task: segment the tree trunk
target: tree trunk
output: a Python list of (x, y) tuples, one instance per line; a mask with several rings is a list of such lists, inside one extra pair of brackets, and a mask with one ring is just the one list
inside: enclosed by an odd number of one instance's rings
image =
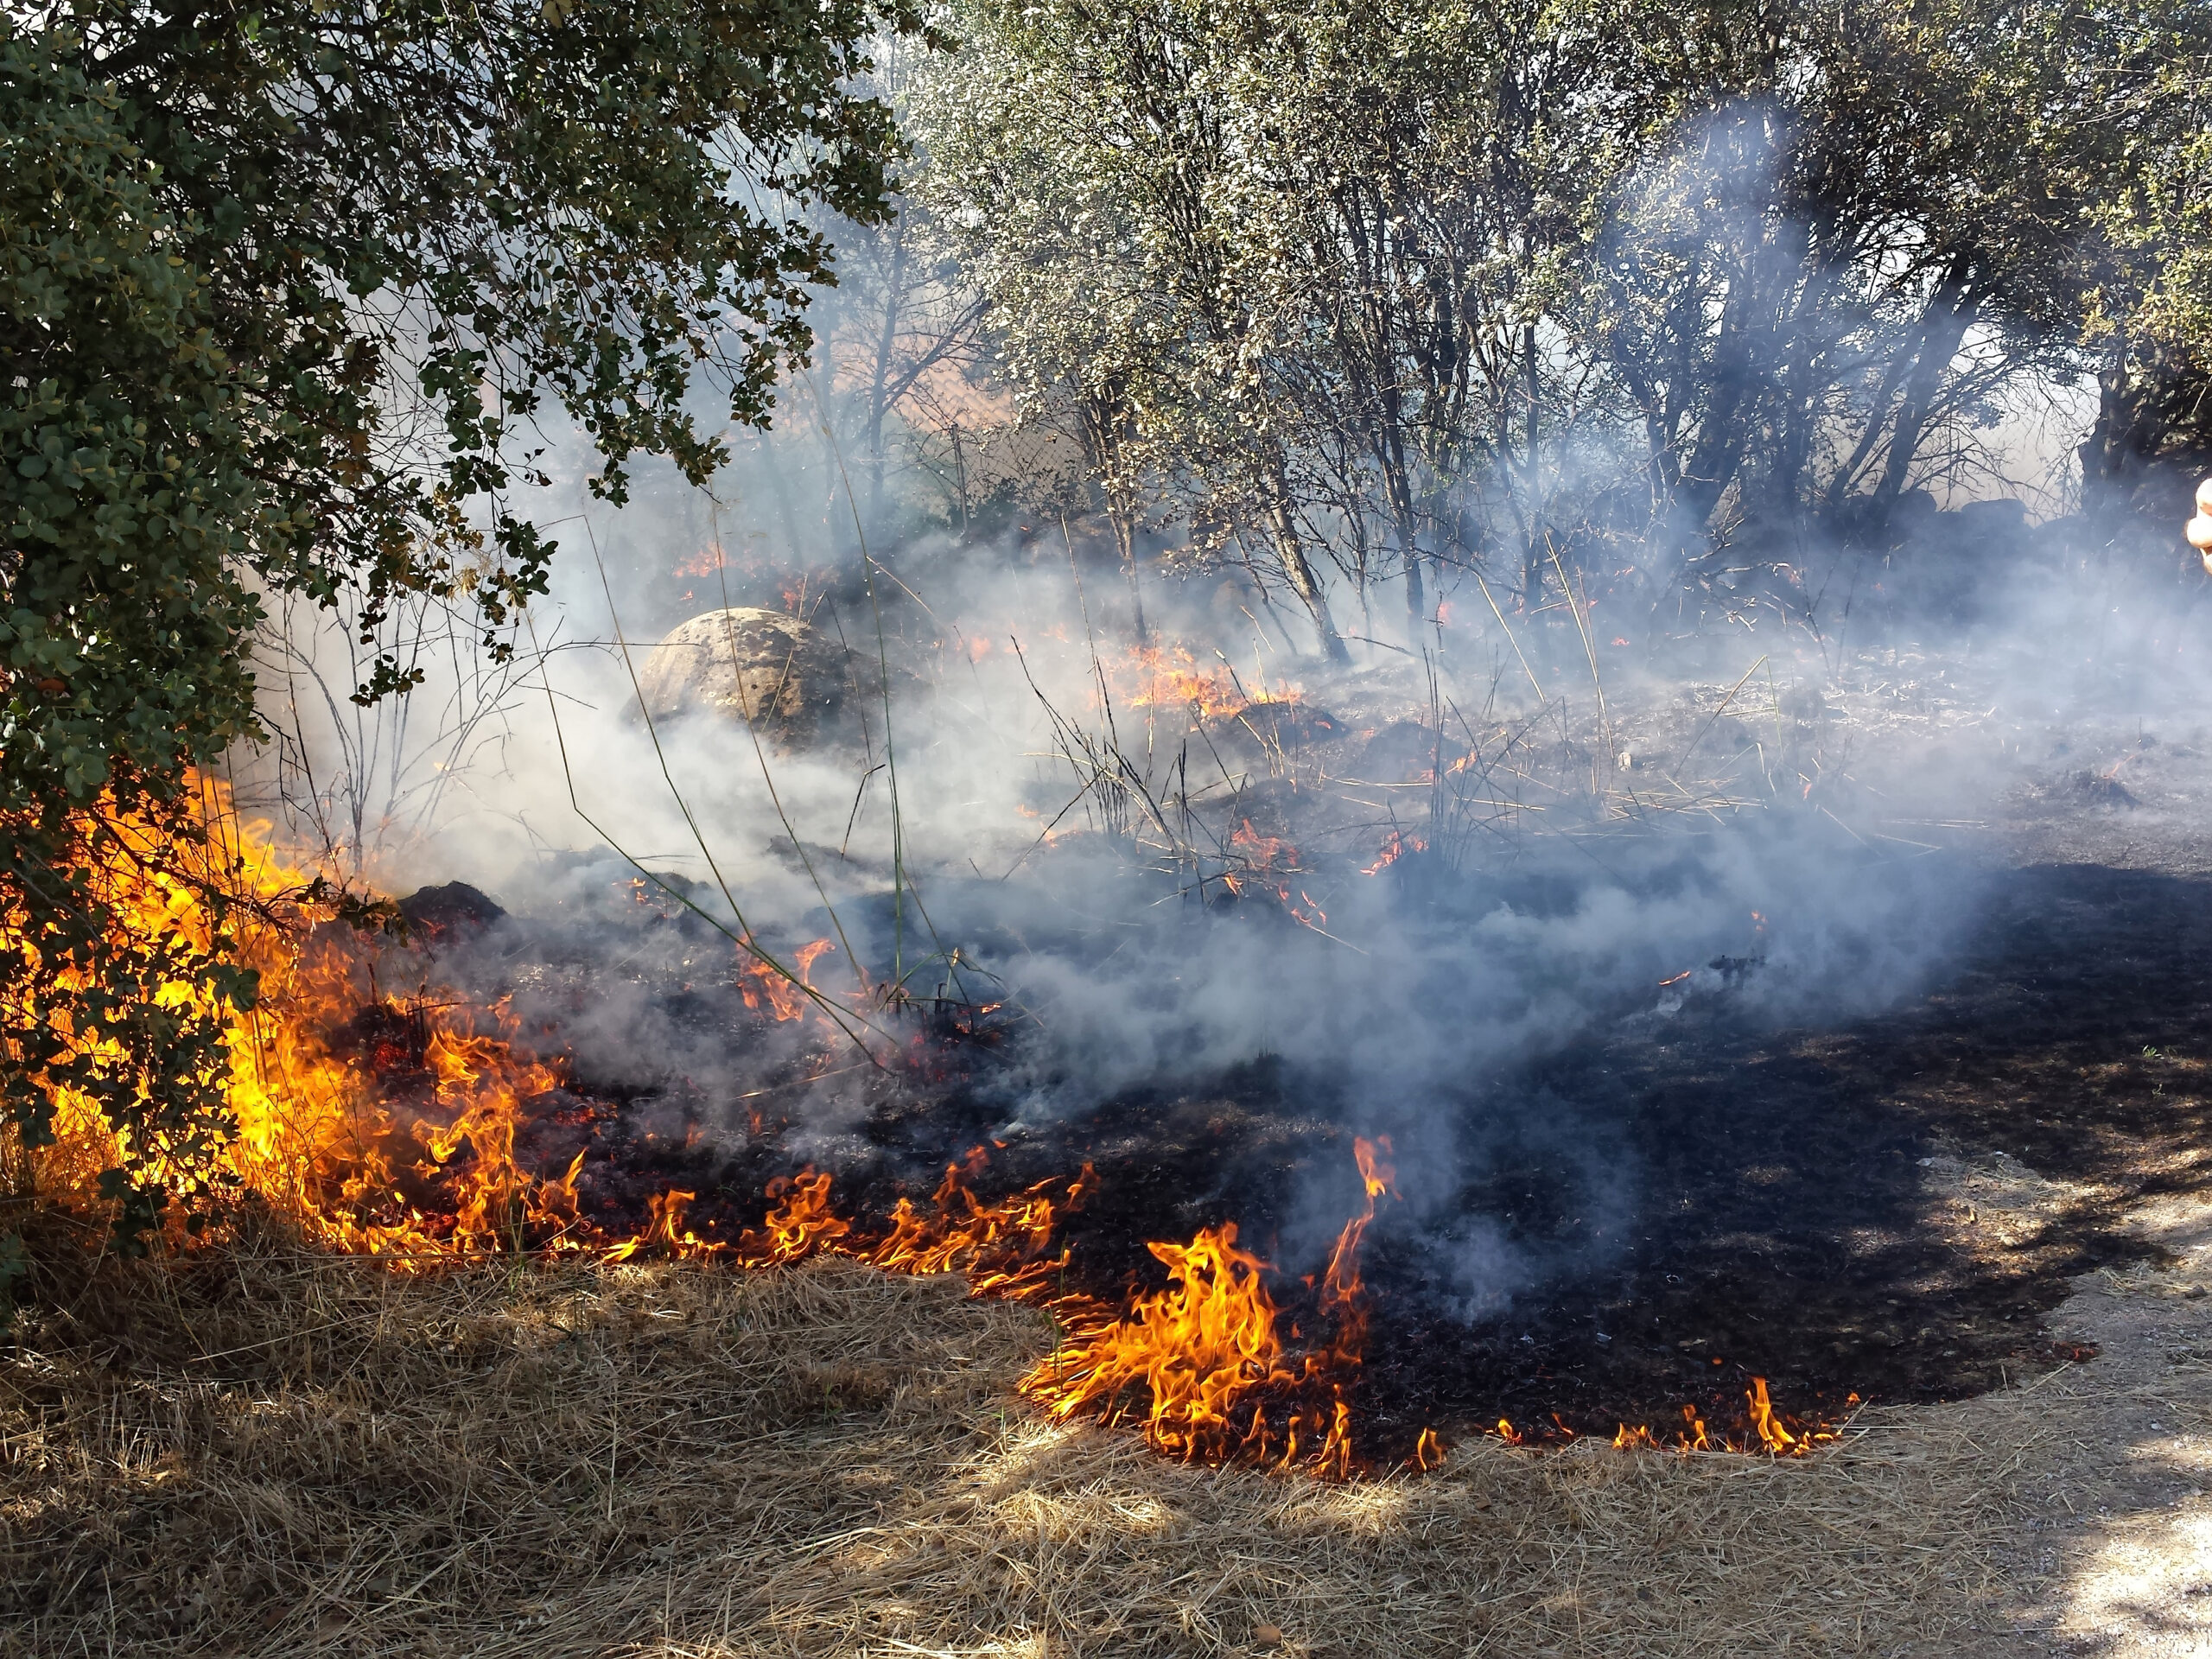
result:
[(1332, 664), (1348, 663), (1349, 654), (1330, 614), (1325, 595), (1306, 556), (1294, 521), (1279, 455), (1267, 478), (1268, 498), (1266, 505), (1268, 525), (1287, 580), (1313, 617), (1323, 655)]
[(907, 252), (903, 214), (893, 229), (893, 248), (892, 268), (883, 301), (883, 316), (873, 368), (867, 437), (869, 470), (868, 521), (871, 527), (879, 521), (885, 473), (883, 431), (887, 401), (887, 394), (903, 301)]
[(1943, 379), (1979, 310), (1979, 301), (1967, 292), (1967, 269), (1962, 258), (1947, 274), (1923, 324), (1919, 350), (1896, 416), (1889, 453), (1875, 496), (1885, 513), (1899, 499)]
[(1419, 550), (1414, 539), (1402, 531), (1399, 539), (1406, 586), (1409, 632), (1416, 632), (1428, 620)]

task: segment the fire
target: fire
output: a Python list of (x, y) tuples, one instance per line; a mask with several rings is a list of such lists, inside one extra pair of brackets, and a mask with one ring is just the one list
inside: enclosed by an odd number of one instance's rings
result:
[(1421, 836), (1407, 835), (1395, 829), (1390, 833), (1375, 862), (1363, 868), (1362, 874), (1374, 876), (1408, 854), (1427, 851), (1427, 842)]
[(1060, 1183), (1046, 1181), (993, 1205), (979, 1201), (969, 1184), (983, 1166), (988, 1154), (978, 1146), (964, 1165), (950, 1165), (931, 1200), (934, 1214), (923, 1214), (908, 1198), (899, 1198), (893, 1212), (891, 1230), (864, 1258), (885, 1270), (925, 1274), (964, 1271), (977, 1291), (1005, 1295), (1028, 1294), (1066, 1264), (1066, 1255), (1045, 1255), (1058, 1217), (1080, 1207), (1096, 1178), (1088, 1165), (1055, 1205), (1052, 1192)]
[(1243, 858), (1249, 868), (1255, 872), (1296, 871), (1300, 867), (1298, 849), (1282, 837), (1263, 835), (1255, 831), (1249, 817), (1230, 836), (1230, 847)]
[(1766, 1449), (1778, 1456), (1803, 1456), (1810, 1445), (1808, 1437), (1792, 1433), (1771, 1408), (1765, 1378), (1754, 1376), (1747, 1398), (1751, 1425)]
[(747, 1266), (763, 1267), (790, 1263), (825, 1249), (840, 1249), (851, 1230), (850, 1224), (835, 1215), (829, 1202), (831, 1176), (808, 1169), (793, 1177), (775, 1177), (767, 1184), (766, 1193), (772, 1206), (760, 1231), (745, 1233), (738, 1244), (739, 1259)]
[(820, 938), (802, 945), (791, 953), (792, 965), (788, 975), (750, 939), (740, 945), (740, 992), (748, 1010), (766, 1007), (778, 1023), (800, 1019), (812, 1000), (811, 970), (821, 956), (836, 949), (830, 939)]
[[(510, 1013), (376, 994), (348, 944), (350, 928), (312, 925), (328, 915), (321, 888), (274, 855), (264, 824), (239, 824), (220, 783), (204, 779), (198, 787), (207, 843), (162, 849), (175, 873), (164, 873), (132, 839), (149, 833), (142, 824), (118, 823), (118, 856), (100, 874), (101, 896), (148, 938), (172, 933), (206, 950), (217, 932), (208, 894), (226, 893), (241, 964), (258, 975), (259, 1001), (249, 1013), (215, 1008), (191, 985), (168, 986), (160, 1000), (227, 1019), (226, 1093), (233, 1121), (218, 1168), (185, 1168), (156, 1160), (156, 1173), (180, 1192), (240, 1183), (297, 1219), (309, 1236), (338, 1249), (414, 1257), (499, 1249), (527, 1226), (557, 1235), (573, 1221), (574, 1183), (537, 1181), (517, 1166), (513, 1141), (525, 1099), (557, 1086), (556, 1074), (517, 1046)], [(60, 1092), (55, 1104), (62, 1144), (42, 1163), (90, 1170), (114, 1162), (122, 1150), (93, 1103)], [(16, 944), (0, 918), (0, 944)]]
[(1381, 1160), (1393, 1150), (1389, 1136), (1379, 1136), (1374, 1142), (1359, 1136), (1354, 1141), (1355, 1159), (1363, 1183), (1363, 1207), (1342, 1230), (1334, 1245), (1320, 1287), (1323, 1309), (1338, 1313), (1339, 1321), (1335, 1352), (1347, 1363), (1357, 1363), (1364, 1344), (1367, 1317), (1357, 1259), (1361, 1243), (1375, 1215), (1376, 1198), (1386, 1196), (1395, 1197), (1395, 1166)]
[(1249, 691), (1226, 662), (1217, 668), (1202, 668), (1186, 648), (1179, 645), (1134, 647), (1122, 658), (1100, 664), (1102, 674), (1128, 704), (1139, 708), (1178, 706), (1194, 710), (1202, 720), (1238, 712), (1257, 702), (1295, 702), (1302, 696), (1299, 686), (1281, 681), (1270, 691), (1262, 682), (1257, 694)]
[[(1154, 1242), (1147, 1248), (1168, 1270), (1166, 1288), (1141, 1296), (1121, 1315), (1077, 1323), (1061, 1348), (1024, 1377), (1021, 1389), (1058, 1420), (1091, 1410), (1111, 1422), (1141, 1413), (1147, 1442), (1183, 1460), (1267, 1462), (1283, 1468), (1305, 1461), (1320, 1473), (1347, 1475), (1353, 1457), (1348, 1387), (1361, 1363), (1367, 1316), (1357, 1257), (1378, 1198), (1394, 1192), (1395, 1171), (1377, 1155), (1390, 1151), (1388, 1140), (1354, 1142), (1365, 1194), (1363, 1207), (1341, 1231), (1319, 1286), (1322, 1311), (1337, 1326), (1332, 1343), (1293, 1363), (1279, 1331), (1279, 1310), (1267, 1287), (1268, 1263), (1238, 1245), (1235, 1222), (1203, 1229), (1186, 1244)], [(1441, 1455), (1432, 1435), (1420, 1455)]]
[[(1225, 1459), (1268, 1433), (1259, 1394), (1271, 1387), (1294, 1388), (1299, 1379), (1283, 1365), (1275, 1306), (1264, 1284), (1265, 1262), (1236, 1245), (1236, 1224), (1203, 1229), (1187, 1245), (1153, 1243), (1147, 1247), (1168, 1269), (1168, 1288), (1142, 1298), (1125, 1316), (1084, 1334), (1025, 1379), (1022, 1386), (1058, 1417), (1067, 1418), (1087, 1406), (1103, 1405), (1118, 1415), (1118, 1396), (1135, 1387), (1148, 1397), (1147, 1437), (1157, 1447), (1186, 1458)], [(1239, 1429), (1230, 1416), (1249, 1402), (1253, 1404), (1249, 1427)]]
[(1219, 878), (1231, 893), (1243, 896), (1251, 886), (1271, 893), (1294, 919), (1317, 931), (1326, 927), (1326, 911), (1302, 887), (1295, 889), (1287, 876), (1304, 873), (1299, 849), (1284, 838), (1260, 834), (1248, 818), (1230, 835), (1229, 845), (1236, 867), (1224, 871)]
[[(1717, 1451), (1737, 1453), (1763, 1450), (1777, 1457), (1803, 1458), (1815, 1446), (1839, 1440), (1841, 1427), (1828, 1422), (1806, 1423), (1777, 1412), (1772, 1407), (1766, 1378), (1753, 1376), (1745, 1395), (1746, 1411), (1744, 1433), (1713, 1434), (1694, 1406), (1681, 1407), (1682, 1426), (1669, 1437), (1647, 1425), (1619, 1425), (1611, 1443), (1616, 1448), (1688, 1452)], [(1859, 1405), (1859, 1396), (1853, 1393), (1846, 1402), (1847, 1409)]]
[(702, 1239), (682, 1224), (684, 1211), (697, 1196), (692, 1192), (671, 1189), (649, 1198), (649, 1223), (642, 1231), (606, 1249), (601, 1258), (610, 1262), (621, 1262), (641, 1252), (648, 1251), (685, 1259), (700, 1259), (713, 1255), (718, 1247)]
[[(261, 977), (260, 1002), (230, 1022), (228, 1095), (237, 1123), (226, 1151), (229, 1174), (328, 1249), (379, 1256), (406, 1270), (505, 1254), (570, 1252), (611, 1262), (660, 1255), (766, 1269), (831, 1254), (904, 1274), (963, 1274), (973, 1294), (1025, 1300), (1052, 1311), (1065, 1338), (1019, 1385), (1052, 1418), (1139, 1421), (1150, 1445), (1187, 1461), (1261, 1463), (1344, 1478), (1357, 1465), (1353, 1404), (1370, 1324), (1360, 1255), (1382, 1201), (1398, 1194), (1388, 1138), (1353, 1141), (1363, 1197), (1315, 1278), (1287, 1288), (1300, 1320), (1286, 1325), (1268, 1266), (1225, 1220), (1182, 1242), (1150, 1243), (1166, 1283), (1114, 1307), (1068, 1286), (1061, 1225), (1096, 1190), (1092, 1169), (986, 1200), (976, 1190), (991, 1161), (982, 1145), (948, 1166), (926, 1205), (905, 1197), (875, 1225), (837, 1212), (830, 1173), (809, 1167), (768, 1182), (760, 1225), (738, 1233), (696, 1216), (697, 1193), (672, 1186), (650, 1195), (644, 1216), (613, 1231), (582, 1208), (583, 1151), (557, 1177), (533, 1173), (518, 1154), (518, 1135), (564, 1082), (559, 1065), (530, 1052), (511, 1007), (380, 990), (353, 930), (328, 924), (321, 891), (272, 852), (265, 824), (240, 824), (219, 786), (207, 785), (212, 862), (251, 904), (239, 949)], [(1800, 1458), (1838, 1433), (1777, 1412), (1764, 1378), (1751, 1379), (1746, 1433), (1713, 1435), (1691, 1407), (1673, 1436), (1622, 1424), (1612, 1442), (1622, 1447), (1750, 1450)], [(143, 861), (124, 860), (107, 877), (137, 927), (212, 938), (213, 925), (189, 885), (146, 875)], [(750, 956), (739, 963), (744, 1000), (784, 1022), (802, 1015), (827, 939), (793, 950), (788, 979)], [(97, 1170), (105, 1125), (91, 1101), (60, 1101), (63, 1146), (41, 1155)], [(1253, 871), (1295, 870), (1298, 849), (1243, 824), (1231, 842)], [(1435, 1468), (1447, 1453), (1433, 1427), (1421, 1430), (1405, 1464)], [(1530, 1438), (1502, 1418), (1495, 1432), (1514, 1446)]]
[(726, 554), (719, 543), (709, 543), (706, 547), (678, 562), (672, 569), (671, 575), (678, 578), (703, 578), (715, 575), (725, 569), (728, 563)]
[(1442, 1465), (1447, 1455), (1440, 1438), (1433, 1427), (1424, 1427), (1417, 1439), (1415, 1450), (1411, 1461), (1415, 1468), (1425, 1472)]

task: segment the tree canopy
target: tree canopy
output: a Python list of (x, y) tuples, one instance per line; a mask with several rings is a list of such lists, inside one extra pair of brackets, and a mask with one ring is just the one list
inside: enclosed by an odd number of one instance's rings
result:
[(1789, 0), (1305, 0), (1287, 6), (963, 3), (953, 15), (963, 44), (917, 102), (931, 205), (992, 308), (1009, 376), (1032, 412), (1081, 436), (1109, 512), (1185, 523), (1192, 548), (1231, 550), (1312, 608), (1325, 649), (1336, 632), (1313, 572), (1332, 565), (1355, 585), (1399, 575), (1417, 616), (1431, 560), (1489, 574), (1529, 601), (1564, 563), (1628, 568), (1648, 607), (1754, 566), (1782, 570), (1803, 524), (1843, 537), (1878, 536), (1903, 494), (1942, 474), (2022, 375), (2099, 375), (2107, 405), (2089, 461), (2093, 489), (2162, 447), (2212, 438), (2205, 374), (2206, 74), (2212, 16), (2193, 0), (2085, 9), (2067, 0), (1943, 0), (1815, 6)]

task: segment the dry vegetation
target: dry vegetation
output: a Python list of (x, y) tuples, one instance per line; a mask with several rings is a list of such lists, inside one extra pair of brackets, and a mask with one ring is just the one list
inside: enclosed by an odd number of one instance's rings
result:
[(1144, 1452), (1131, 1434), (1040, 1425), (1012, 1386), (1052, 1337), (1036, 1314), (963, 1297), (958, 1281), (895, 1278), (839, 1261), (753, 1276), (682, 1266), (486, 1269), (412, 1278), (263, 1241), (170, 1266), (48, 1285), (0, 1369), (1, 1654), (1173, 1654), (1253, 1651), (1351, 1654), (1958, 1653), (1999, 1593), (1986, 1525), (2015, 1470), (1942, 1412), (1867, 1414), (1844, 1444), (1809, 1462), (1462, 1446), (1441, 1475), (1341, 1484), (1175, 1466)]

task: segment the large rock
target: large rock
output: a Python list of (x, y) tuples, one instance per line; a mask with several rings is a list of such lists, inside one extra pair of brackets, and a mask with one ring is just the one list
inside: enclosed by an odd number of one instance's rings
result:
[(754, 725), (766, 735), (784, 745), (808, 743), (842, 701), (846, 681), (843, 651), (795, 616), (760, 608), (735, 607), (694, 616), (671, 632), (652, 652), (641, 669), (639, 687), (646, 709), (655, 720), (690, 710), (712, 710)]

